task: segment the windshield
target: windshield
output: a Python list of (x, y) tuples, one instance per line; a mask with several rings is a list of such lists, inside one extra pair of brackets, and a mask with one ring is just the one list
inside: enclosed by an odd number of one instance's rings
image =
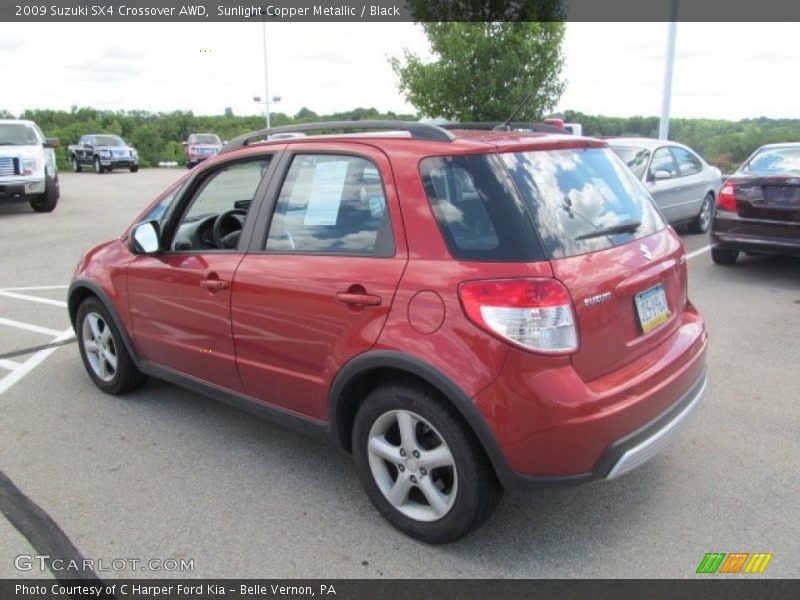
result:
[(649, 150), (640, 147), (630, 146), (615, 146), (609, 146), (613, 152), (633, 171), (637, 178), (642, 179), (650, 156)]
[(33, 130), (29, 125), (20, 123), (8, 123), (4, 124), (0, 124), (0, 145), (36, 145), (40, 143)]
[(775, 172), (800, 171), (800, 147), (786, 147), (782, 148), (773, 148), (761, 150), (742, 168), (742, 171)]
[(94, 138), (94, 145), (101, 146), (122, 146), (126, 145), (123, 139), (118, 136), (108, 135), (95, 135)]
[(193, 144), (214, 144), (212, 145), (221, 144), (218, 136), (214, 134), (198, 134), (190, 136), (189, 142)]
[(615, 155), (606, 148), (580, 148), (549, 151), (534, 151), (501, 155), (523, 197), (529, 205), (544, 246), (553, 258), (562, 258), (610, 248), (651, 234), (663, 228), (665, 224), (644, 187)]

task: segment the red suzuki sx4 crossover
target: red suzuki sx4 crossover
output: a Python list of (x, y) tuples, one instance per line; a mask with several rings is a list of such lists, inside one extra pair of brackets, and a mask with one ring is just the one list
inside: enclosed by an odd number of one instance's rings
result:
[[(393, 526), (429, 544), (453, 541), (480, 525), (491, 513), (505, 487), (616, 478), (652, 457), (677, 432), (704, 392), (707, 336), (703, 321), (687, 296), (687, 264), (682, 242), (665, 221), (640, 183), (600, 140), (546, 133), (523, 133), (471, 126), (445, 128), (421, 123), (361, 121), (293, 126), (244, 134), (162, 193), (121, 237), (92, 249), (80, 259), (69, 293), (69, 311), (87, 372), (99, 389), (112, 394), (128, 393), (152, 375), (259, 413), (282, 423), (325, 436), (352, 454), (356, 470), (373, 504)], [(344, 133), (275, 139), (273, 134), (321, 131)]]

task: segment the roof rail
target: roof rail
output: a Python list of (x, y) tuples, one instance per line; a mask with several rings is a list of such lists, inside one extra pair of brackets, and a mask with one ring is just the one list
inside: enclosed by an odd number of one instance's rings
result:
[(230, 152), (247, 146), (256, 141), (266, 139), (271, 135), (282, 133), (289, 133), (326, 130), (384, 130), (405, 131), (409, 132), (412, 138), (435, 141), (444, 141), (449, 142), (455, 139), (454, 135), (438, 126), (414, 121), (388, 120), (360, 120), (358, 121), (338, 121), (307, 123), (275, 127), (256, 131), (241, 135), (228, 142), (223, 148), (220, 153)]
[(522, 122), (512, 122), (507, 124), (503, 122), (470, 122), (466, 123), (450, 123), (438, 125), (443, 129), (450, 130), (508, 131), (523, 130), (539, 133), (565, 133), (566, 130), (557, 126), (544, 123)]

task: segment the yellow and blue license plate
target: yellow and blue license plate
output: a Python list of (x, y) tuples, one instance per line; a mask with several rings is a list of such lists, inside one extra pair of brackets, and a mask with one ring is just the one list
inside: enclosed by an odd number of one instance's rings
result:
[(635, 299), (639, 320), (643, 333), (647, 333), (651, 331), (668, 320), (670, 315), (665, 290), (662, 284), (657, 285), (636, 295)]

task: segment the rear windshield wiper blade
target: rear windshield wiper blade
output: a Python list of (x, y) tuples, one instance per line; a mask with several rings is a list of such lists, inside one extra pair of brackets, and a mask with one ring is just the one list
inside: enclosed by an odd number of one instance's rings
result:
[(596, 230), (580, 235), (573, 239), (577, 241), (617, 234), (627, 232), (634, 233), (641, 225), (641, 221), (628, 220), (617, 224), (606, 227), (596, 229)]

